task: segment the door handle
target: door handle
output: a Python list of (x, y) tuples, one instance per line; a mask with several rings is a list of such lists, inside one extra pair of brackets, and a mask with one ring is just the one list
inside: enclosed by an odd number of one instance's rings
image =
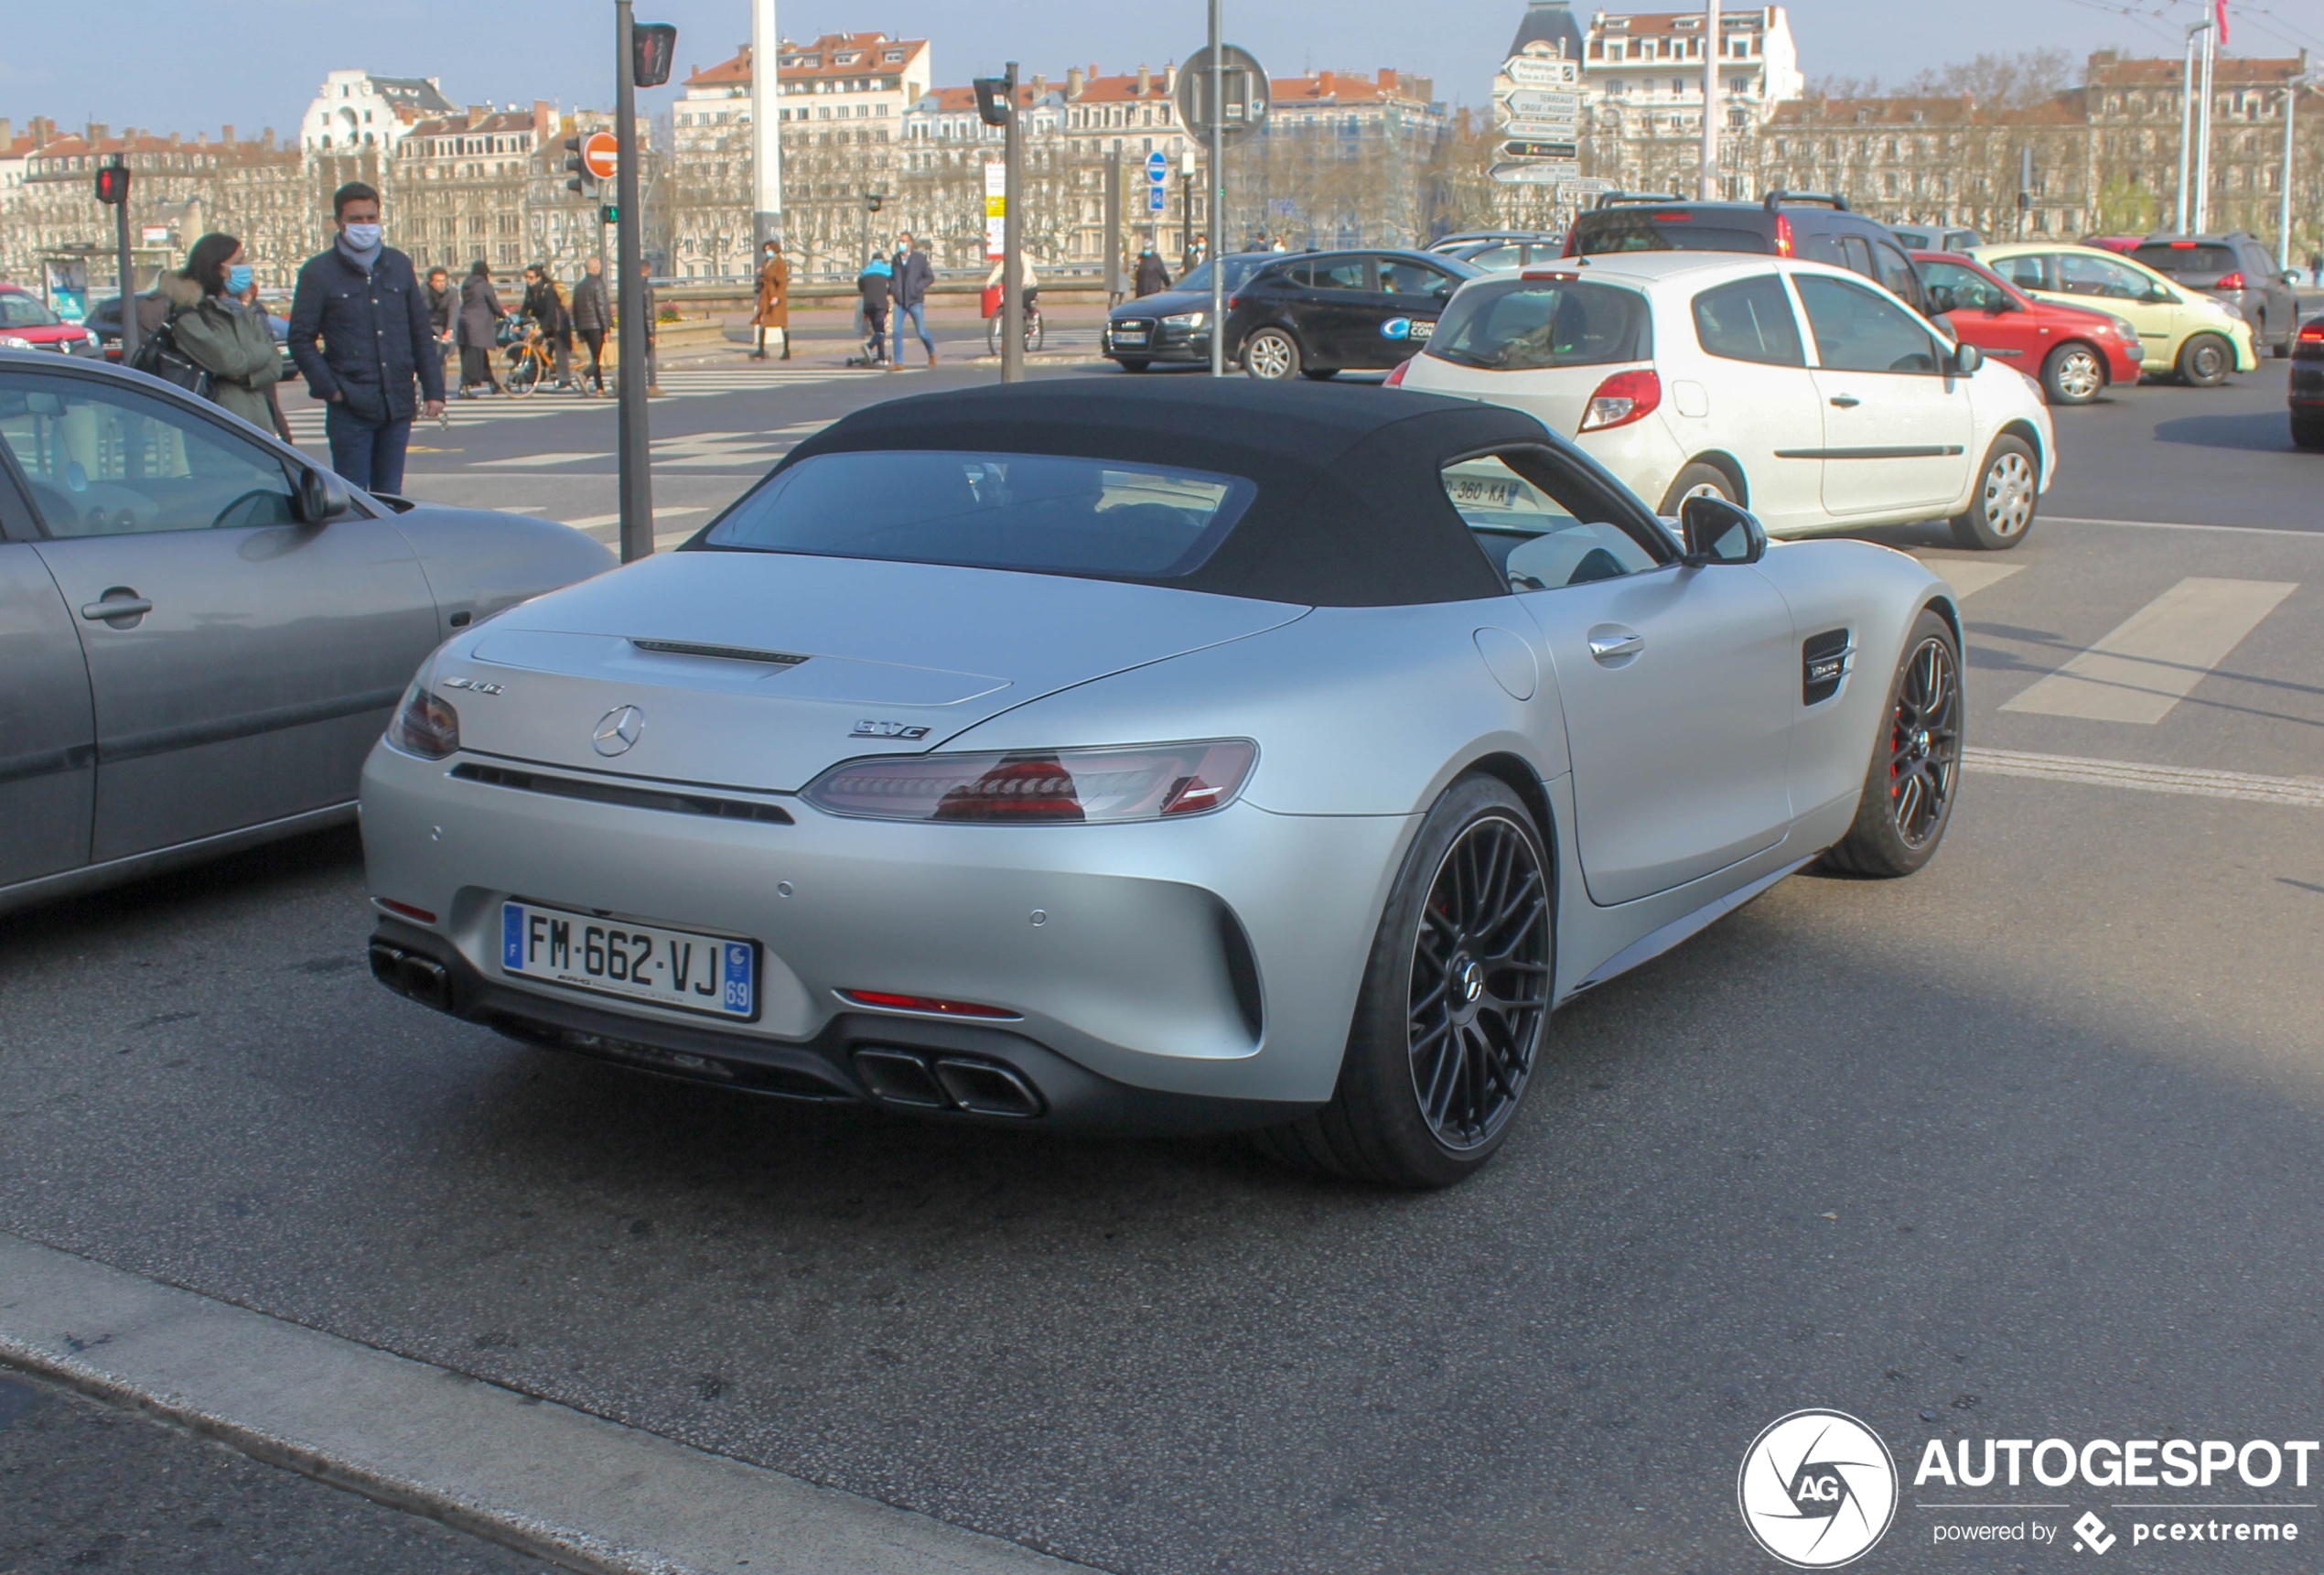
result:
[(105, 621), (120, 618), (140, 617), (152, 611), (154, 605), (151, 600), (136, 597), (132, 593), (126, 596), (116, 596), (114, 591), (107, 591), (108, 599), (84, 605), (80, 609), (80, 615), (84, 620)]
[(1601, 663), (1609, 663), (1633, 656), (1642, 650), (1644, 642), (1641, 636), (1633, 631), (1610, 631), (1591, 635), (1587, 640), (1588, 648), (1594, 659)]
[(1861, 402), (1856, 396), (1844, 394), (1832, 397), (1828, 402), (1834, 407), (1847, 409), (1857, 407)]

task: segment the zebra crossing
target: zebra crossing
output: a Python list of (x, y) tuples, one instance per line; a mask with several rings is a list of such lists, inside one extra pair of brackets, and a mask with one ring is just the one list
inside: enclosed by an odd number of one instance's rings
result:
[[(685, 399), (817, 385), (886, 375), (877, 369), (744, 364), (667, 368), (661, 372), (662, 400)], [(545, 389), (522, 399), (505, 396), (450, 400), (440, 422), (414, 421), (412, 451), (424, 454), (431, 446), (429, 435), (495, 423), (576, 414), (603, 413), (608, 424), (618, 403), (613, 397), (584, 398), (568, 393)], [(325, 406), (318, 402), (285, 413), (294, 443), (302, 448), (325, 448)]]

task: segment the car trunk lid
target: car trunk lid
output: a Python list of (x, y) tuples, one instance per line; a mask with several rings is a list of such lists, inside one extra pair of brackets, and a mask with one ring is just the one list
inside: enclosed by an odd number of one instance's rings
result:
[[(436, 694), (458, 710), (464, 750), (532, 762), (761, 791), (795, 791), (836, 761), (866, 754), (924, 751), (999, 712), (1073, 685), (1277, 627), (1304, 614), (1302, 607), (1142, 585), (994, 570), (759, 553), (696, 551), (663, 555), (522, 605), (455, 644), (436, 665)], [(601, 724), (627, 706), (640, 717), (600, 739)], [(1059, 744), (1126, 741), (1060, 739)]]

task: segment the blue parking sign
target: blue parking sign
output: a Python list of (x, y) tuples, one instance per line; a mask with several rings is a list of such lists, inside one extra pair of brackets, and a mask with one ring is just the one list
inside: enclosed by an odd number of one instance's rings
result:
[(1148, 191), (1148, 205), (1149, 212), (1161, 213), (1167, 210), (1167, 189), (1165, 186), (1157, 183), (1150, 186)]

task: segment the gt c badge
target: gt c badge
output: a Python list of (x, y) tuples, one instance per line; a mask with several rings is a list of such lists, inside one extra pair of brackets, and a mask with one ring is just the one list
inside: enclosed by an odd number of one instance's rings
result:
[(926, 737), (930, 730), (929, 727), (898, 722), (864, 719), (855, 722), (851, 730), (852, 737), (916, 740)]
[(602, 756), (610, 757), (621, 755), (634, 746), (641, 735), (644, 717), (641, 710), (634, 706), (624, 706), (606, 714), (594, 729), (592, 737), (593, 748)]

